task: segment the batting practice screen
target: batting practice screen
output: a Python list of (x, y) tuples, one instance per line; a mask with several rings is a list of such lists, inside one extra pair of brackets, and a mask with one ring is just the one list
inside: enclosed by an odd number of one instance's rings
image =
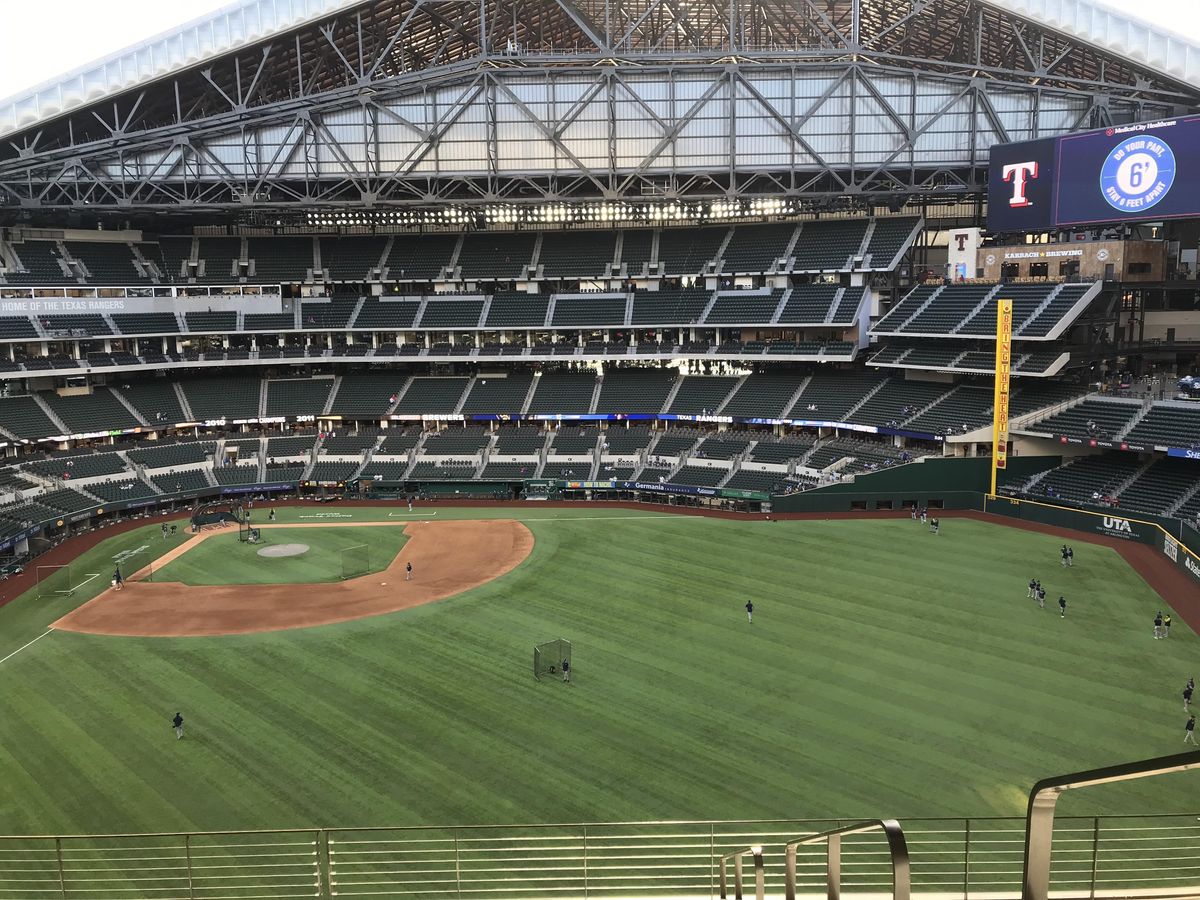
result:
[(367, 574), (369, 570), (369, 547), (365, 545), (357, 545), (343, 549), (340, 553), (341, 565), (341, 576), (343, 580)]
[(557, 639), (535, 645), (533, 660), (534, 677), (540, 680), (542, 675), (558, 673), (564, 660), (573, 666), (571, 654), (572, 646), (570, 641), (563, 639)]
[(42, 599), (73, 594), (76, 586), (73, 580), (71, 564), (63, 565), (38, 565), (35, 572), (36, 576), (37, 598)]

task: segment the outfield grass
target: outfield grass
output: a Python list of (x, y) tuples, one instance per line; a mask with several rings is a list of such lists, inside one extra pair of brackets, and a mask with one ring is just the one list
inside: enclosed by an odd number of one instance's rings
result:
[[(400, 522), (394, 527), (345, 527), (265, 528), (261, 530), (262, 541), (256, 544), (239, 542), (236, 532), (220, 533), (205, 540), (153, 573), (153, 580), (163, 582), (180, 582), (190, 585), (218, 585), (284, 583), (295, 584), (334, 582), (341, 580), (343, 571), (342, 550), (365, 545), (369, 566), (360, 575), (382, 571), (390, 565), (407, 540)], [(305, 544), (310, 548), (301, 555), (286, 557), (265, 557), (258, 554), (265, 547), (290, 543)]]
[[(0, 665), (0, 833), (188, 830), (323, 825), (704, 818), (1022, 814), (1028, 787), (1038, 777), (1183, 750), (1181, 689), (1196, 660), (1197, 640), (1178, 617), (1169, 641), (1153, 641), (1150, 622), (1161, 601), (1115, 552), (1078, 541), (1074, 570), (1059, 568), (1057, 539), (998, 525), (949, 518), (936, 538), (908, 520), (745, 523), (616, 510), (438, 510), (438, 518), (518, 517), (537, 538), (531, 557), (502, 579), (455, 598), (387, 616), (311, 629), (214, 639), (130, 639), (54, 633)], [(1194, 805), (1184, 775), (1068, 796), (1061, 812), (1182, 812)], [(23, 600), (0, 610), (0, 657), (21, 645), (67, 609)], [(574, 641), (574, 685), (533, 680), (530, 669), (533, 643), (560, 636)], [(1040, 576), (1050, 592), (1045, 611), (1025, 599), (1025, 582)], [(356, 522), (396, 518), (395, 510), (343, 509)], [(175, 742), (168, 721), (178, 708), (188, 720), (188, 739)], [(115, 539), (120, 546), (157, 545), (134, 533)], [(279, 510), (282, 521), (300, 521), (312, 508)], [(1061, 592), (1070, 602), (1065, 621), (1051, 607)], [(753, 626), (742, 609), (747, 597), (756, 602)]]

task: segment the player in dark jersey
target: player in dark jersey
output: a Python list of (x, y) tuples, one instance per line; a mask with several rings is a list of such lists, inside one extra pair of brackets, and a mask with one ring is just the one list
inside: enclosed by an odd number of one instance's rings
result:
[(1154, 639), (1160, 639), (1163, 637), (1163, 616), (1160, 610), (1154, 619)]
[(1040, 608), (1044, 609), (1046, 596), (1046, 590), (1039, 584), (1037, 590), (1037, 597)]
[(1065, 618), (1065, 614), (1067, 605), (1067, 601), (1065, 600), (1065, 596), (1060, 596), (1058, 601), (1058, 605), (1060, 609), (1060, 617)]
[(1031, 579), (1028, 586), (1027, 599), (1036, 599), (1037, 585), (1036, 579)]
[(1068, 566), (1068, 558), (1069, 554), (1067, 546), (1064, 544), (1061, 549), (1061, 564), (1064, 568)]
[(1189, 684), (1182, 692), (1184, 708), (1185, 712), (1190, 712), (1190, 704), (1193, 694), (1193, 687)]
[(1074, 554), (1073, 547), (1067, 547), (1067, 567), (1073, 567), (1073, 560)]
[(1191, 714), (1185, 725), (1185, 734), (1184, 743), (1191, 743), (1196, 744), (1194, 733), (1196, 719), (1194, 714)]
[(562, 678), (563, 682), (570, 683), (570, 664), (569, 659), (564, 658), (561, 665)]
[(751, 600), (747, 600), (745, 607), (748, 617), (748, 622), (752, 623), (752, 618), (754, 606)]
[(172, 725), (178, 739), (182, 739), (184, 735), (184, 721), (181, 713), (177, 711), (172, 721)]

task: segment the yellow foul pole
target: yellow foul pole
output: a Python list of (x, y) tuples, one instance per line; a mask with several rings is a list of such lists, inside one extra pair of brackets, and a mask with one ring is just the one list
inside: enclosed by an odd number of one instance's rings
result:
[(1008, 434), (1010, 373), (1011, 363), (1012, 299), (998, 299), (994, 383), (993, 428), (993, 446), (990, 496), (994, 498), (997, 492), (998, 471), (1006, 468)]

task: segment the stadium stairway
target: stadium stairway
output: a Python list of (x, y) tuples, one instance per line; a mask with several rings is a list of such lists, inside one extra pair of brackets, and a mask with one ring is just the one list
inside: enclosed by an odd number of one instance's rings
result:
[(49, 405), (38, 392), (34, 391), (30, 395), (35, 402), (55, 426), (60, 429), (59, 434), (68, 435), (73, 431), (57, 415)]
[(588, 413), (592, 414), (596, 413), (598, 407), (601, 391), (603, 387), (603, 379), (597, 378), (594, 386), (592, 395), (588, 409)]
[(353, 328), (357, 319), (365, 304), (366, 300), (366, 295), (359, 297), (357, 302), (347, 319), (346, 328), (349, 329)]
[[(807, 376), (800, 384), (780, 412), (780, 418), (786, 418), (792, 415), (793, 411), (800, 399), (803, 393), (811, 381), (811, 376)], [(720, 410), (723, 411), (733, 395), (721, 405)], [(863, 400), (864, 404), (868, 398), (864, 398)]]
[(1038, 472), (1021, 484), (1019, 490), (1025, 493), (1031, 493), (1037, 484), (1043, 480), (1054, 468), (1052, 467)]
[(1143, 421), (1153, 408), (1152, 398), (1149, 394), (1143, 400), (1142, 407), (1132, 419), (1121, 429), (1117, 433), (1114, 437), (1117, 440), (1123, 440)]
[(1055, 319), (1055, 323), (1049, 330), (1042, 333), (1040, 329), (1031, 328), (1046, 311), (1059, 302), (1069, 289), (1075, 286), (1065, 282), (1060, 284), (1046, 297), (1035, 311), (1018, 329), (1014, 326), (1014, 335), (1025, 335), (1026, 331), (1051, 340), (1061, 337), (1066, 328), (1078, 318), (1103, 288), (1104, 282), (1095, 282), (1086, 290), (1081, 292), (1069, 310), (1059, 310), (1063, 313)]
[(328, 415), (332, 412), (332, 408), (343, 380), (343, 376), (339, 374), (335, 374), (332, 387), (327, 398), (323, 408), (321, 411), (322, 415)]
[(944, 289), (945, 285), (939, 285), (924, 301), (924, 302), (902, 321), (896, 321), (893, 326), (892, 332), (902, 332), (907, 324), (915, 319), (927, 310), (934, 302)]
[(1148, 471), (1154, 463), (1153, 458), (1138, 466), (1125, 478), (1114, 486), (1112, 492), (1119, 500), (1122, 493), (1132, 484)]
[(970, 313), (963, 318), (950, 330), (950, 334), (956, 335), (966, 324), (980, 314), (996, 296), (1002, 285), (998, 284), (982, 298)]
[(452, 411), (456, 415), (461, 414), (463, 407), (475, 384), (477, 376), (470, 376)]
[[(823, 320), (823, 324), (831, 324), (834, 320), (838, 310), (846, 293), (847, 288), (839, 286), (830, 302)], [(784, 306), (781, 306), (772, 322), (777, 323), (783, 311)], [(789, 299), (793, 293), (790, 287), (786, 292)]]
[(952, 396), (960, 387), (956, 386), (938, 396), (925, 406), (917, 410), (911, 415), (901, 421), (902, 425), (915, 420), (934, 409), (940, 404)]
[(182, 382), (177, 381), (172, 382), (177, 401), (181, 409), (189, 421), (195, 421), (195, 414), (192, 410), (182, 386)]
[(666, 413), (670, 408), (675, 399), (684, 380), (684, 376), (681, 375), (676, 377), (668, 394), (660, 410), (660, 413)]
[[(742, 375), (727, 394), (713, 410), (713, 415), (720, 415), (733, 398), (742, 388), (750, 376), (748, 375)], [(793, 404), (796, 397), (803, 388), (803, 384), (793, 396), (792, 401)], [(807, 378), (804, 383), (807, 384)]]
[(523, 415), (528, 413), (535, 392), (539, 382), (539, 378), (531, 378), (528, 390), (521, 405), (520, 412)]
[(1191, 505), (1193, 500), (1200, 496), (1200, 479), (1197, 479), (1196, 483), (1191, 489), (1181, 496), (1178, 500), (1166, 513), (1169, 516), (1176, 516), (1183, 517), (1183, 510)]
[(384, 416), (393, 414), (406, 393), (413, 383), (414, 379), (411, 375), (405, 380), (400, 388), (395, 392), (396, 400), (389, 405), (385, 411)]
[[(883, 379), (873, 387), (838, 420), (841, 421), (849, 421), (851, 416), (867, 403), (871, 399), (887, 384), (887, 379)], [(794, 399), (793, 397), (792, 405), (794, 406), (799, 396), (799, 391)]]
[(110, 386), (110, 391), (113, 397), (120, 402), (141, 425), (147, 426), (151, 424), (145, 417), (121, 392), (118, 388)]

